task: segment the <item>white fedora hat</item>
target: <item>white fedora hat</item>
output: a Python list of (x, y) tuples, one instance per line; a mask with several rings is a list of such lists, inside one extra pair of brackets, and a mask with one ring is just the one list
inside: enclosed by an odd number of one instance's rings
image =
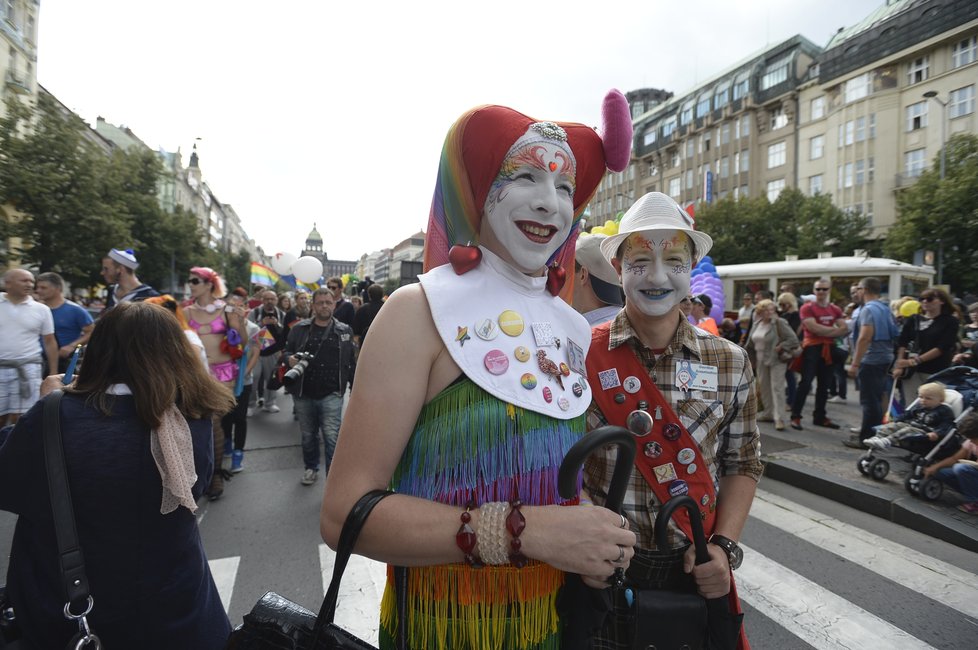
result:
[(631, 234), (651, 230), (673, 230), (685, 232), (693, 242), (695, 249), (695, 259), (700, 260), (707, 255), (713, 244), (712, 238), (707, 234), (694, 230), (693, 218), (670, 197), (660, 192), (650, 192), (639, 198), (628, 210), (620, 221), (618, 234), (607, 238), (600, 243), (601, 252), (609, 262), (615, 257), (622, 242)]

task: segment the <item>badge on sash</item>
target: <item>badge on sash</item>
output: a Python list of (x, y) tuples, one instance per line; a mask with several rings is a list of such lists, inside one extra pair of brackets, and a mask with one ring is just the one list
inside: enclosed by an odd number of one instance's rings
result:
[(680, 390), (685, 392), (689, 390), (692, 383), (695, 380), (696, 376), (691, 364), (688, 360), (680, 360), (677, 365), (675, 380), (675, 386)]
[(547, 322), (532, 323), (531, 327), (535, 343), (539, 347), (559, 347), (554, 337), (551, 323)]
[(717, 392), (718, 388), (718, 367), (704, 364), (692, 364), (691, 366), (694, 376), (692, 384), (692, 388), (703, 391)]
[(570, 368), (582, 375), (586, 375), (585, 361), (585, 357), (583, 349), (580, 345), (576, 344), (573, 340), (568, 338), (567, 341), (567, 357)]
[(611, 369), (605, 370), (598, 373), (600, 383), (603, 390), (609, 390), (617, 387), (621, 385), (616, 367)]

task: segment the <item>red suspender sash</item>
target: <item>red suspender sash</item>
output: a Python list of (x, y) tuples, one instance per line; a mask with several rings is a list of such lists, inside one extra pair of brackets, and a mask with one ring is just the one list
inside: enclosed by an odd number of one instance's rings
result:
[[(640, 407), (653, 415), (654, 427), (649, 434), (636, 438), (637, 450), (635, 465), (662, 504), (674, 496), (687, 494), (699, 504), (705, 534), (711, 535), (715, 524), (716, 493), (713, 479), (701, 455), (696, 441), (687, 431), (672, 407), (652, 381), (646, 369), (627, 344), (608, 351), (610, 322), (592, 328), (592, 340), (586, 363), (593, 398), (610, 424), (625, 426), (627, 415)], [(689, 540), (693, 538), (687, 510), (680, 508), (672, 518)]]

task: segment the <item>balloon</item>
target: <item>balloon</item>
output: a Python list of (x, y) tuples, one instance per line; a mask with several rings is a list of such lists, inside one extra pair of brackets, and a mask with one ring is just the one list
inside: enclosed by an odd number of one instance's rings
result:
[(701, 269), (697, 267), (693, 269), (690, 275), (691, 278), (695, 278), (703, 273), (702, 269)]
[(323, 266), (320, 260), (311, 256), (302, 256), (291, 265), (292, 273), (298, 281), (305, 283), (314, 283), (318, 282), (323, 272)]
[(701, 262), (697, 267), (701, 269), (706, 272), (713, 273), (717, 270), (711, 262)]
[(274, 271), (280, 275), (288, 275), (292, 274), (292, 268), (297, 259), (293, 254), (280, 252), (274, 255), (271, 260), (271, 265)]
[(715, 305), (710, 315), (717, 322), (718, 326), (722, 321), (724, 317), (723, 310), (721, 307)]

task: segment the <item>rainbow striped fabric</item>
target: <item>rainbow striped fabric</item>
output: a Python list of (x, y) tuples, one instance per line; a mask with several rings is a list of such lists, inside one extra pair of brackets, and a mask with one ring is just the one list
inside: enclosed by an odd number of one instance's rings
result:
[(272, 269), (256, 262), (252, 262), (250, 270), (250, 281), (252, 285), (256, 285), (274, 287), (276, 283), (280, 281), (281, 277)]
[[(458, 506), (460, 513), (470, 501), (476, 506), (488, 501), (511, 501), (517, 498), (528, 505), (565, 503), (557, 493), (557, 473), (562, 458), (584, 432), (584, 415), (570, 420), (559, 420), (513, 406), (496, 398), (465, 378), (445, 390), (423, 408), (413, 434), (391, 482), (395, 491)], [(564, 581), (564, 573), (546, 564), (533, 561), (521, 569), (506, 565), (473, 568), (463, 563), (409, 568), (407, 589), (408, 647), (415, 649), (557, 649), (560, 644), (560, 626), (555, 604), (557, 593)], [(392, 636), (397, 627), (397, 607), (391, 568), (382, 604), (380, 634), (382, 648), (394, 648)]]

